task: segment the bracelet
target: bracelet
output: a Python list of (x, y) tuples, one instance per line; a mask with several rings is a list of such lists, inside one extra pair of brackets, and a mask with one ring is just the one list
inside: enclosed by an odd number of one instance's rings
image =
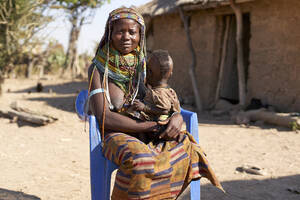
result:
[(176, 111), (172, 113), (170, 117), (173, 117), (173, 115), (181, 113)]
[(90, 98), (94, 95), (98, 93), (102, 93), (105, 92), (103, 88), (97, 88), (99, 89), (95, 89), (91, 91), (88, 97), (89, 98)]

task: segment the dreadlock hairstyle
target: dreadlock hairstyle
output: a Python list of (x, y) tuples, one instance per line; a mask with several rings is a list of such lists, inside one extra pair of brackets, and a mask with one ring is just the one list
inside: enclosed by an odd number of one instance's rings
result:
[[(131, 8), (127, 8), (123, 7), (112, 11), (109, 15), (108, 19), (106, 23), (105, 32), (101, 40), (97, 49), (96, 54), (92, 62), (93, 62), (94, 68), (91, 77), (89, 89), (89, 94), (90, 92), (91, 84), (94, 72), (96, 68), (104, 74), (103, 77), (102, 86), (104, 90), (104, 96), (107, 100), (109, 104), (110, 109), (114, 108), (110, 99), (108, 84), (108, 77), (117, 85), (124, 91), (126, 103), (132, 104), (138, 93), (140, 82), (143, 82), (145, 76), (146, 68), (146, 63), (145, 59), (146, 55), (145, 36), (145, 25), (143, 17), (135, 10)], [(113, 26), (115, 21), (121, 19), (131, 19), (137, 22), (140, 26), (140, 37), (139, 46), (132, 52), (127, 55), (121, 55), (111, 44), (111, 37)], [(104, 141), (104, 129), (105, 113), (105, 109), (103, 109), (102, 117), (102, 125), (101, 129), (102, 145)], [(104, 100), (103, 108), (107, 105)], [(122, 59), (126, 61), (122, 63)]]

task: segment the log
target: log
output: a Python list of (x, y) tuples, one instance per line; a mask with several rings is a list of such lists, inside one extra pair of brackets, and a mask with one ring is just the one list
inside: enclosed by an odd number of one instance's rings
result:
[(6, 113), (12, 118), (17, 117), (18, 120), (24, 121), (39, 125), (45, 125), (54, 122), (54, 120), (50, 118), (43, 116), (34, 115), (29, 113), (16, 111), (14, 110), (10, 110)]
[(6, 110), (0, 109), (0, 116), (12, 119), (14, 121), (20, 120), (38, 125), (47, 125), (47, 124), (55, 122), (57, 120), (59, 120), (57, 118), (42, 114), (39, 114), (26, 108), (22, 108), (16, 105), (18, 104), (14, 103), (10, 106), (14, 109), (8, 109)]
[(268, 111), (265, 109), (260, 109), (256, 110), (252, 110), (244, 112), (243, 111), (238, 114), (236, 120), (237, 123), (240, 124), (246, 123), (252, 121), (262, 121), (269, 124), (285, 127), (292, 128), (297, 127), (295, 128), (300, 128), (300, 118), (298, 117), (294, 117), (287, 113), (277, 113)]

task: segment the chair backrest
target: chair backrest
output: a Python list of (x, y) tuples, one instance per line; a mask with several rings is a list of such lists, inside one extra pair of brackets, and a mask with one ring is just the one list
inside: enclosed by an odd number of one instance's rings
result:
[(95, 116), (93, 115), (88, 116), (86, 112), (85, 113), (85, 108), (88, 96), (87, 90), (82, 90), (78, 95), (75, 102), (75, 108), (79, 118), (83, 120), (89, 120), (89, 129), (90, 151), (90, 172), (91, 194), (91, 200), (110, 200), (110, 189), (111, 175), (114, 170), (119, 167), (113, 163), (105, 158), (102, 153), (101, 138), (100, 130), (99, 128), (99, 124)]
[(84, 90), (80, 91), (80, 92), (76, 98), (75, 105), (75, 109), (77, 114), (79, 118), (83, 120), (87, 120), (87, 113), (85, 113), (85, 107), (88, 97), (88, 90)]
[(89, 132), (90, 138), (90, 172), (91, 192), (92, 200), (110, 200), (110, 193), (111, 175), (114, 170), (119, 167), (109, 160), (106, 159), (102, 153), (101, 138), (99, 126), (95, 116), (91, 115), (89, 118), (89, 122), (90, 128)]

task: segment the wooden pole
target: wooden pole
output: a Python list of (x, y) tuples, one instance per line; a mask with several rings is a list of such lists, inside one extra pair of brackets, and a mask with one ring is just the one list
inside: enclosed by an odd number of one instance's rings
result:
[(223, 80), (223, 75), (225, 63), (225, 61), (227, 53), (227, 49), (228, 39), (230, 27), (230, 16), (226, 16), (225, 29), (224, 38), (222, 48), (221, 60), (219, 72), (219, 76), (216, 91), (215, 102), (216, 104), (218, 100), (220, 95), (220, 90)]
[(192, 62), (189, 69), (189, 74), (191, 78), (192, 84), (197, 110), (199, 112), (203, 111), (202, 110), (202, 104), (200, 96), (197, 85), (197, 80), (195, 74), (195, 69), (197, 65), (196, 53), (195, 52), (192, 42), (188, 25), (188, 21), (186, 16), (185, 16), (183, 11), (181, 7), (178, 8), (181, 19), (183, 23), (186, 35), (189, 48), (192, 55)]
[(230, 5), (233, 10), (235, 14), (237, 25), (236, 43), (237, 45), (237, 65), (239, 84), (239, 104), (243, 107), (245, 106), (246, 102), (246, 95), (245, 70), (244, 57), (243, 38), (243, 19), (241, 10), (239, 6), (237, 6), (235, 0), (230, 0)]

